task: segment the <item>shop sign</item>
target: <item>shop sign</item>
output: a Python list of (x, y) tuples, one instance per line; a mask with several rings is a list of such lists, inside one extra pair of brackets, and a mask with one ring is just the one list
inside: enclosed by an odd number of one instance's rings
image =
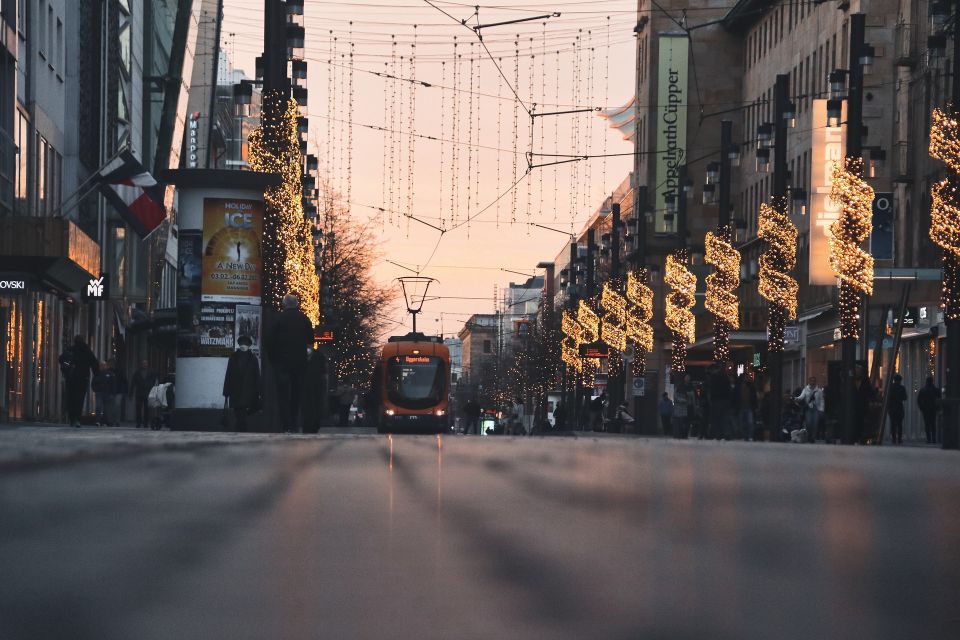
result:
[(0, 295), (26, 292), (28, 289), (27, 281), (23, 278), (12, 278), (0, 276)]
[(800, 328), (796, 325), (788, 325), (784, 327), (784, 344), (800, 344)]
[(687, 116), (687, 105), (689, 101), (689, 37), (684, 34), (660, 33), (659, 38), (658, 63), (658, 90), (656, 120), (657, 141), (656, 156), (656, 184), (660, 186), (655, 193), (655, 232), (671, 232), (664, 217), (667, 196), (678, 194), (679, 167), (686, 162)]
[(198, 142), (199, 112), (193, 112), (189, 114), (188, 125), (188, 167), (195, 168), (198, 166)]
[[(829, 262), (830, 248), (830, 225), (839, 218), (840, 212), (839, 203), (833, 202), (829, 197), (832, 185), (832, 173), (837, 162), (843, 160), (845, 149), (845, 125), (834, 127), (827, 127), (826, 109), (828, 100), (813, 100), (812, 106), (811, 153), (811, 198), (809, 256), (809, 284), (836, 286), (837, 278)], [(841, 121), (846, 122), (846, 103), (844, 103)]]
[(99, 278), (90, 278), (82, 292), (82, 299), (86, 302), (92, 302), (110, 299), (109, 285), (110, 281), (109, 274), (101, 273)]

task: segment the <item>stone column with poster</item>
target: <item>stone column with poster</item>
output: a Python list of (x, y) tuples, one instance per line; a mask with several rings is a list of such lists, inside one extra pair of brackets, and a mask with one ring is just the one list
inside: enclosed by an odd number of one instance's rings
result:
[(240, 335), (251, 336), (255, 355), (260, 355), (262, 315), (261, 300), (263, 277), (262, 249), (264, 208), (263, 189), (279, 183), (279, 176), (272, 174), (196, 169), (169, 172), (167, 179), (178, 186), (178, 208), (179, 238), (177, 307), (178, 311), (178, 343), (176, 381), (176, 404), (172, 424), (175, 429), (222, 430), (223, 399), (222, 389), (228, 358), (235, 351)]

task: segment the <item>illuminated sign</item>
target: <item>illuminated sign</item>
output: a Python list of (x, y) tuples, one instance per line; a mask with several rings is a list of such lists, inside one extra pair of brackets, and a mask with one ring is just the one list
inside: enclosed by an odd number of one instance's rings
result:
[[(829, 262), (830, 248), (830, 225), (840, 217), (840, 205), (829, 198), (833, 180), (832, 173), (836, 162), (843, 159), (845, 151), (845, 125), (834, 127), (827, 127), (826, 100), (814, 100), (812, 108), (811, 175), (811, 192), (809, 254), (809, 285), (836, 285), (837, 278)], [(846, 121), (846, 103), (844, 103), (841, 120)]]
[(109, 277), (105, 274), (101, 273), (100, 278), (91, 278), (82, 292), (82, 299), (87, 302), (91, 301), (106, 300), (110, 299), (109, 284)]
[(404, 362), (408, 364), (426, 363), (430, 363), (430, 357), (424, 356), (404, 356)]
[(8, 290), (21, 291), (26, 290), (26, 281), (19, 279), (13, 279), (9, 280), (0, 280), (0, 290)]
[(326, 330), (315, 336), (316, 341), (321, 342), (333, 342), (334, 338), (334, 332), (331, 330)]
[(609, 353), (609, 346), (601, 342), (594, 342), (589, 344), (581, 344), (579, 347), (579, 355), (583, 358), (601, 358), (608, 357)]
[(188, 167), (195, 168), (198, 166), (198, 138), (199, 112), (193, 112), (189, 114), (188, 123)]

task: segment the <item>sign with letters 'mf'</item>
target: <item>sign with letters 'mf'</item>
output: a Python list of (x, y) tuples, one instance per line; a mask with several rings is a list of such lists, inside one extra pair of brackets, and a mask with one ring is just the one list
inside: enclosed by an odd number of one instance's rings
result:
[(263, 266), (261, 250), (264, 205), (262, 201), (241, 199), (205, 198), (203, 202), (203, 243), (201, 297), (201, 302), (232, 302), (246, 304), (259, 304), (261, 299)]
[(110, 299), (110, 293), (109, 289), (110, 279), (108, 274), (103, 273), (97, 278), (90, 278), (86, 285), (82, 291), (82, 299), (86, 302), (90, 302)]
[[(832, 174), (836, 163), (844, 158), (846, 125), (827, 127), (827, 100), (814, 100), (812, 108), (811, 155), (811, 198), (809, 250), (809, 285), (836, 285), (837, 278), (829, 262), (830, 246), (830, 225), (840, 217), (839, 204), (832, 201), (829, 196), (832, 185)], [(846, 121), (846, 102), (844, 104), (840, 122)]]

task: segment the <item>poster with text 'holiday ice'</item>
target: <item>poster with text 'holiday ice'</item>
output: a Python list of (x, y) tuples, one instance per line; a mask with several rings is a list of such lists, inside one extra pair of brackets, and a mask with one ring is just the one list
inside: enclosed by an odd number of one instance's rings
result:
[(259, 304), (261, 299), (263, 266), (262, 255), (263, 216), (264, 208), (262, 201), (243, 199), (219, 198), (205, 198), (203, 202), (203, 234), (202, 293), (201, 298), (203, 302), (227, 302), (249, 304)]

